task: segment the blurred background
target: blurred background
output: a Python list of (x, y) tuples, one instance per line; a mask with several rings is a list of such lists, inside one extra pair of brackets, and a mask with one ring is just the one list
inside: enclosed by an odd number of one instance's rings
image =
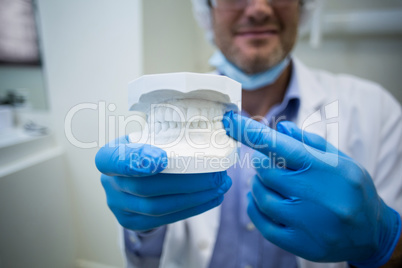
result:
[[(214, 49), (204, 38), (204, 34), (194, 22), (190, 0), (101, 0), (35, 0), (0, 0), (0, 256), (0, 267), (46, 267), (109, 268), (123, 266), (123, 259), (119, 250), (118, 225), (108, 208), (94, 160), (97, 150), (109, 140), (117, 136), (120, 127), (127, 133), (136, 126), (131, 122), (126, 127), (117, 117), (130, 115), (127, 105), (127, 83), (143, 74), (181, 71), (202, 72), (210, 71), (207, 61)], [(300, 38), (293, 54), (310, 67), (325, 69), (332, 72), (353, 74), (380, 83), (402, 102), (402, 89), (400, 85), (400, 71), (402, 67), (402, 0), (329, 0), (323, 2), (321, 11), (315, 14), (315, 31)]]

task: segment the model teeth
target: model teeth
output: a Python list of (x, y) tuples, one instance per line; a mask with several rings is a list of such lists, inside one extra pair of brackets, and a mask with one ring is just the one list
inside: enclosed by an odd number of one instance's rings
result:
[(165, 116), (164, 117), (165, 121), (169, 121), (167, 122), (173, 121), (173, 109), (169, 108), (167, 108), (165, 112)]
[(191, 107), (190, 106), (187, 110), (186, 121), (194, 121), (194, 119), (200, 115), (200, 113), (199, 109)]
[(164, 122), (165, 120), (164, 121), (165, 116), (165, 112), (166, 108), (164, 107), (157, 107), (155, 110), (155, 118), (156, 120), (154, 121), (160, 122)]
[(199, 128), (202, 129), (206, 129), (207, 127), (207, 122), (205, 121), (200, 121), (199, 124)]
[(185, 122), (184, 113), (179, 114), (179, 112), (175, 110), (173, 112), (173, 116), (172, 121), (177, 122)]
[(153, 128), (155, 133), (158, 134), (162, 131), (166, 131), (170, 129), (182, 129), (186, 128), (195, 129), (222, 129), (223, 125), (221, 121), (223, 117), (223, 109), (216, 107), (209, 108), (205, 108), (187, 107), (189, 108), (174, 106), (176, 107), (165, 107), (170, 104), (165, 105), (161, 104), (155, 108), (153, 115), (155, 117), (153, 120), (149, 116), (148, 121), (150, 125), (154, 124)]
[(195, 121), (191, 122), (191, 127), (194, 128), (198, 128), (198, 123), (200, 122), (193, 122)]
[(218, 110), (215, 110), (215, 115), (213, 119), (215, 121), (221, 121), (223, 118), (223, 114), (224, 112), (220, 110), (216, 109)]
[(223, 123), (221, 121), (217, 121), (215, 122), (214, 123), (214, 129), (223, 129), (224, 127)]
[(207, 120), (208, 118), (208, 110), (206, 109), (201, 109), (201, 117), (203, 117), (202, 120)]
[(159, 122), (155, 122), (155, 128), (154, 126), (155, 130), (156, 135), (157, 134), (161, 131), (162, 127), (161, 123)]
[(211, 122), (212, 121), (215, 115), (215, 109), (214, 108), (210, 108), (208, 114), (208, 118)]
[(168, 122), (165, 122), (161, 123), (161, 125), (162, 131), (166, 131), (169, 127), (169, 126)]

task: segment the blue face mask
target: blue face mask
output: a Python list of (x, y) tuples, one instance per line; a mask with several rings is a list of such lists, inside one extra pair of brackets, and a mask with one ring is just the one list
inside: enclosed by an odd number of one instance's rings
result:
[(249, 75), (240, 70), (240, 69), (227, 60), (225, 56), (218, 49), (214, 54), (209, 61), (210, 65), (214, 66), (221, 74), (228, 76), (228, 77), (237, 81), (242, 84), (242, 88), (245, 90), (252, 91), (260, 88), (265, 86), (272, 85), (279, 77), (288, 65), (290, 61), (290, 57), (287, 57), (282, 61), (275, 66), (264, 72), (253, 75)]

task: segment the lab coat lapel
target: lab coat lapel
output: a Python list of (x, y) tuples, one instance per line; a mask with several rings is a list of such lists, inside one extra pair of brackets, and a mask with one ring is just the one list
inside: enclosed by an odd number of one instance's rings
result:
[(301, 128), (304, 124), (306, 119), (310, 118), (310, 116), (320, 109), (323, 104), (325, 100), (325, 94), (324, 89), (322, 89), (311, 71), (301, 62), (295, 58), (293, 60), (295, 70), (294, 74), (295, 73), (300, 92), (300, 107), (298, 115), (297, 125)]
[(218, 207), (191, 218), (168, 225), (161, 259), (159, 267), (162, 268), (180, 268), (184, 267), (201, 268), (207, 268), (211, 259), (217, 236), (220, 220), (220, 206)]
[(300, 107), (296, 123), (298, 127), (303, 130), (317, 134), (325, 138), (327, 134), (325, 126), (319, 122), (323, 121), (321, 108), (324, 106), (326, 99), (326, 90), (319, 85), (321, 84), (317, 81), (317, 77), (302, 63), (296, 59), (294, 59), (295, 73), (300, 92)]

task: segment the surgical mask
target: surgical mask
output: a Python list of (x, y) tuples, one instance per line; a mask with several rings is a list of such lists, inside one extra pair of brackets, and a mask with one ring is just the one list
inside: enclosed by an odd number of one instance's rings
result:
[(229, 61), (226, 58), (222, 53), (222, 52), (218, 50), (214, 54), (209, 61), (210, 65), (214, 66), (220, 73), (227, 76), (232, 79), (241, 83), (244, 90), (251, 91), (267, 86), (274, 84), (279, 77), (288, 65), (290, 61), (290, 57), (287, 57), (279, 63), (266, 71), (253, 75), (249, 75), (245, 73)]

